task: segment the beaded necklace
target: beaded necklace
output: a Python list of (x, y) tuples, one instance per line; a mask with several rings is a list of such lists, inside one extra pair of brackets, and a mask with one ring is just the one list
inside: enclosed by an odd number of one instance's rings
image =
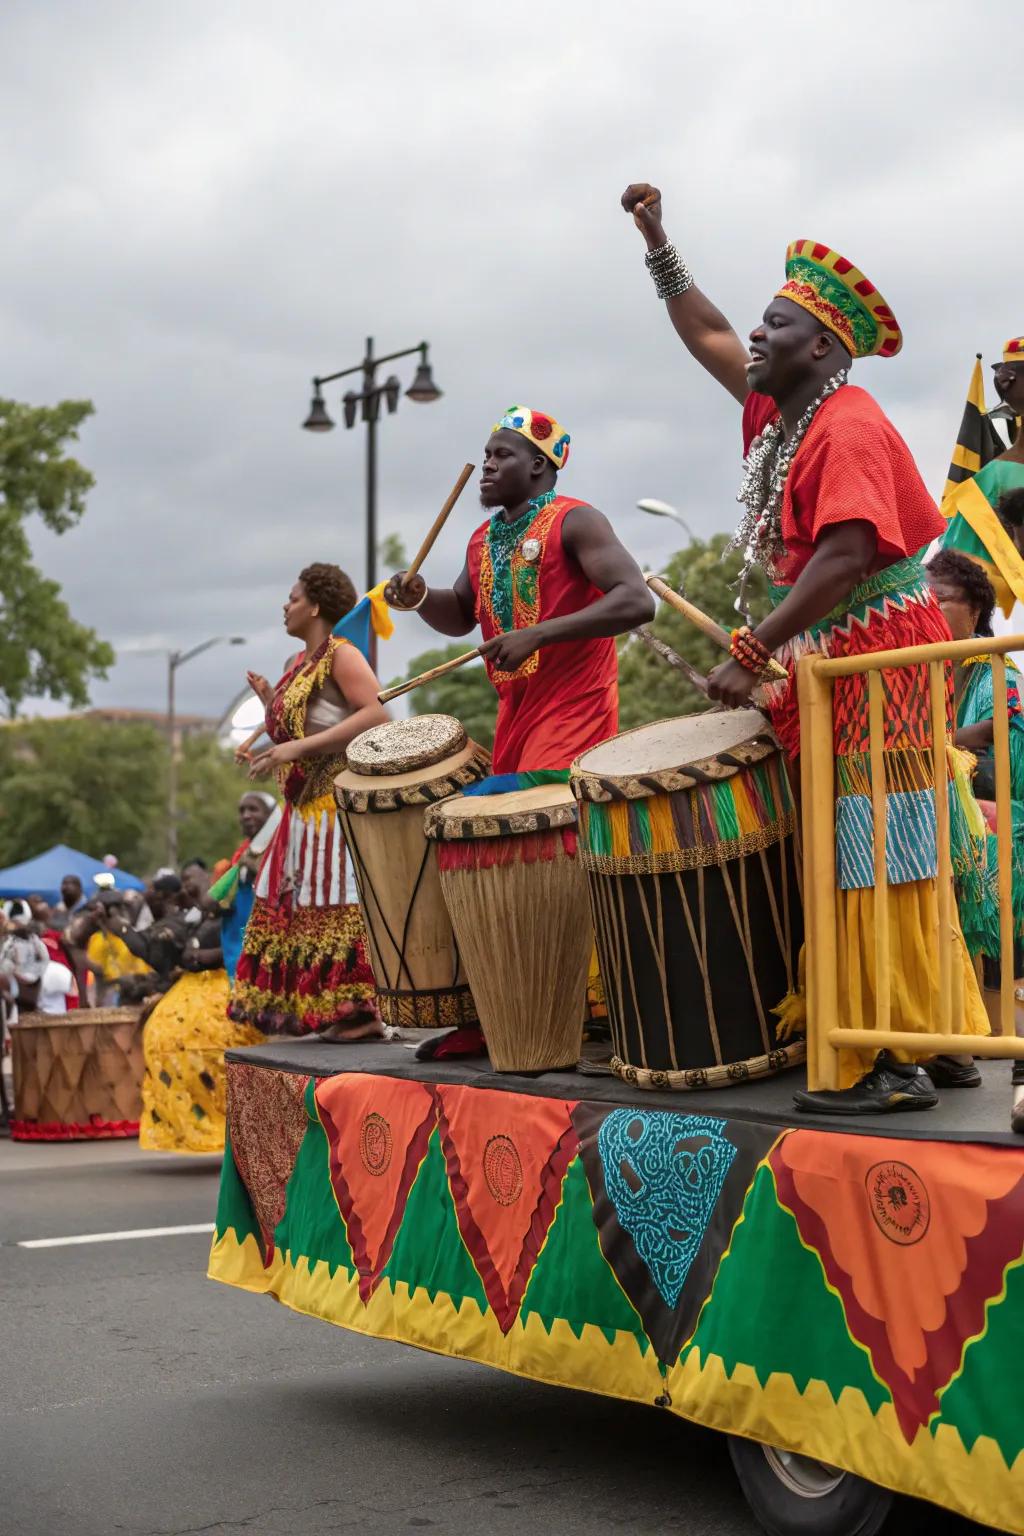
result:
[(514, 627), (514, 598), (512, 574), (512, 558), (527, 534), (538, 513), (555, 499), (556, 491), (552, 489), (530, 499), (523, 513), (513, 522), (508, 522), (499, 511), (492, 515), (487, 535), (487, 541), (493, 575), (493, 587), (490, 595), (492, 610), (503, 632), (510, 632)]
[(799, 418), (792, 435), (787, 439), (781, 418), (769, 423), (751, 443), (744, 465), (744, 477), (736, 497), (747, 508), (727, 549), (744, 548), (744, 560), (735, 607), (750, 622), (746, 607), (746, 591), (753, 568), (760, 565), (773, 580), (776, 566), (786, 553), (781, 531), (783, 501), (786, 481), (795, 456), (817, 412), (825, 401), (847, 382), (848, 372), (843, 368), (833, 375)]

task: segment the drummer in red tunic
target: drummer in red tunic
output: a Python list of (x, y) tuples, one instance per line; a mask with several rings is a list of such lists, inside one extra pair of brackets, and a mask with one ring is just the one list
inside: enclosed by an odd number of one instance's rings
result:
[[(451, 589), (427, 588), (420, 575), (405, 583), (401, 571), (389, 580), (383, 596), (394, 609), (416, 610), (431, 627), (445, 635), (461, 637), (480, 625), (486, 669), (499, 697), (492, 771), (506, 782), (484, 781), (488, 790), (510, 789), (531, 782), (531, 775), (566, 777), (571, 762), (588, 748), (616, 733), (618, 722), (617, 654), (614, 637), (651, 620), (655, 606), (637, 564), (616, 536), (607, 518), (590, 504), (557, 493), (557, 480), (569, 457), (570, 435), (551, 417), (524, 406), (512, 406), (495, 425), (484, 450), (479, 499), (490, 515), (469, 540), (465, 565)], [(466, 1054), (482, 1048), (482, 1035), (463, 1029), (430, 1046), (432, 1055)]]
[(429, 589), (418, 575), (405, 586), (400, 572), (386, 586), (384, 596), (394, 609), (415, 609), (433, 629), (450, 636), (463, 636), (479, 624), (485, 639), (481, 649), (499, 700), (493, 756), (495, 775), (567, 769), (581, 752), (616, 733), (618, 712), (617, 659), (614, 637), (651, 620), (655, 606), (637, 565), (616, 536), (607, 518), (590, 504), (557, 493), (557, 479), (569, 456), (569, 434), (550, 416), (515, 405), (496, 424), (484, 449), (480, 502), (491, 514), (470, 538), (465, 566), (451, 589)]

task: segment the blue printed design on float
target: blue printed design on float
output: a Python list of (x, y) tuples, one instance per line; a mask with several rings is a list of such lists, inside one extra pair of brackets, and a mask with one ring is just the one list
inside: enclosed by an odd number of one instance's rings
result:
[(623, 1108), (608, 1114), (597, 1136), (606, 1189), (621, 1227), (627, 1232), (667, 1306), (676, 1305), (704, 1237), (736, 1154), (736, 1147), (724, 1136), (725, 1121), (712, 1117)]
[[(894, 885), (934, 878), (937, 874), (936, 821), (934, 790), (929, 789), (888, 793), (886, 811), (886, 863), (888, 883)], [(838, 798), (836, 817), (836, 882), (839, 889), (866, 889), (874, 886), (874, 842), (871, 797), (863, 795), (845, 795)]]

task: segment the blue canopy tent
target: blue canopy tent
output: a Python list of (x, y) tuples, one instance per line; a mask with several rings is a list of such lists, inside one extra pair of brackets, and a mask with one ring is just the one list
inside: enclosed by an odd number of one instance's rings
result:
[(119, 868), (111, 870), (102, 862), (61, 843), (35, 858), (0, 870), (0, 899), (24, 898), (37, 893), (52, 905), (59, 901), (61, 880), (67, 875), (78, 875), (87, 897), (95, 892), (92, 876), (103, 873), (113, 873), (116, 889), (144, 890), (144, 882)]

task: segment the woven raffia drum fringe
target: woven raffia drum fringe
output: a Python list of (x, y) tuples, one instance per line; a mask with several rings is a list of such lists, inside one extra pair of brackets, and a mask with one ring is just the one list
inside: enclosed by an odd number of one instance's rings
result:
[(611, 1070), (623, 1081), (640, 1088), (661, 1091), (691, 1091), (719, 1088), (772, 1075), (784, 1069), (804, 1062), (806, 1058), (806, 1041), (798, 1040), (758, 1056), (714, 1067), (672, 1070), (647, 1069), (630, 1065), (614, 1054), (610, 1062)]
[(724, 863), (750, 853), (755, 853), (772, 847), (795, 831), (795, 811), (789, 811), (775, 824), (708, 846), (679, 849), (675, 851), (621, 856), (597, 854), (585, 849), (580, 850), (581, 861), (585, 870), (608, 874), (666, 873), (695, 869)]
[(553, 858), (442, 872), (441, 884), (488, 1046), (491, 1063), (497, 1071), (540, 1071), (574, 1066), (579, 1058), (592, 947), (592, 932), (586, 880), (578, 861), (559, 850)]
[(368, 951), (378, 994), (378, 1004), (384, 1021), (401, 1027), (435, 1028), (475, 1021), (476, 1013), (440, 884), (435, 847), (424, 837), (422, 805), (405, 805), (387, 813), (361, 813), (339, 806), (339, 816), (359, 891)]
[(139, 1008), (79, 1010), (64, 1016), (29, 1013), (11, 1028), (15, 1099), (15, 1114), (12, 1132), (16, 1139), (87, 1139), (136, 1135), (142, 1108), (141, 1087), (144, 1068)]

